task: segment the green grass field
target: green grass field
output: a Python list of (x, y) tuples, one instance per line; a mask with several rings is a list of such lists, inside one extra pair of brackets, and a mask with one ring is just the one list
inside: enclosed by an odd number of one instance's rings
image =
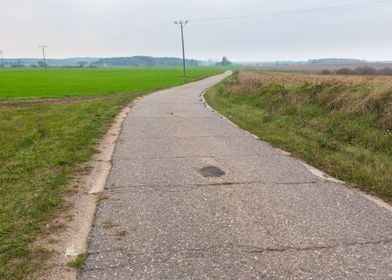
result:
[(0, 69), (0, 99), (19, 98), (37, 98), (60, 97), (114, 93), (122, 93), (132, 91), (147, 91), (177, 85), (187, 81), (198, 79), (207, 75), (219, 72), (219, 68), (206, 68), (202, 67), (198, 68), (190, 68), (186, 80), (182, 76), (182, 70), (179, 68), (167, 67), (169, 68), (102, 68), (58, 69), (54, 68), (50, 69), (46, 72), (42, 69)]
[(326, 76), (263, 74), (242, 72), (233, 76), (209, 91), (206, 95), (208, 103), (235, 123), (266, 141), (289, 152), (335, 177), (345, 181), (358, 188), (392, 203), (392, 78), (382, 77), (375, 78), (357, 77), (330, 77)]
[[(49, 253), (44, 248), (31, 246), (37, 238), (59, 229), (45, 226), (64, 209), (62, 198), (66, 191), (75, 191), (69, 184), (71, 177), (84, 171), (80, 167), (89, 161), (95, 150), (95, 145), (106, 131), (114, 118), (124, 106), (136, 98), (153, 90), (181, 84), (187, 81), (199, 79), (222, 71), (221, 69), (206, 68), (190, 69), (188, 79), (181, 78), (181, 69), (51, 69), (46, 73), (39, 69), (29, 69), (21, 70), (9, 69), (0, 71), (0, 86), (1, 96), (6, 99), (0, 100), (0, 279), (26, 279), (42, 270)], [(56, 99), (39, 99), (39, 97), (59, 97)], [(33, 100), (21, 100), (21, 98), (33, 98)]]

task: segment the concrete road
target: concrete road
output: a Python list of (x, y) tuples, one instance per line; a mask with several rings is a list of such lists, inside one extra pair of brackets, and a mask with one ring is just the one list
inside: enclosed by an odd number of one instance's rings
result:
[(87, 261), (82, 271), (80, 279), (392, 279), (392, 212), (367, 199), (358, 192), (338, 183), (328, 181), (313, 174), (302, 163), (234, 126), (204, 105), (200, 96), (203, 91), (224, 78), (227, 74), (152, 94), (137, 102), (126, 119), (113, 159), (113, 165), (103, 198), (99, 204), (93, 229), (90, 237)]

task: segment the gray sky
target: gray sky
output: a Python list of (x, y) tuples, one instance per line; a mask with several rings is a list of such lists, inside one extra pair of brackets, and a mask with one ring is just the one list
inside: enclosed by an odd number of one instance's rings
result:
[[(273, 13), (304, 9), (373, 2), (371, 0), (233, 0), (61, 0), (1, 0), (0, 13), (0, 46), (6, 57), (39, 57), (41, 53), (37, 45), (48, 44), (47, 52), (49, 57), (100, 56), (104, 57), (141, 55), (164, 56), (181, 56), (179, 28), (174, 25), (173, 21), (179, 19), (199, 19)], [(355, 7), (286, 14), (280, 14), (231, 20), (190, 22), (185, 29), (187, 56), (199, 59), (217, 59), (225, 55), (232, 60), (241, 61), (301, 60), (310, 58), (333, 57), (361, 58), (371, 60), (392, 60), (392, 1), (386, 4), (369, 5), (364, 7)]]

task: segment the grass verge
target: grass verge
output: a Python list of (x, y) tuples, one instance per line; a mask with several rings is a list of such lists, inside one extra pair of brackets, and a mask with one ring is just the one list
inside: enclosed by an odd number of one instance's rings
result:
[(221, 113), (243, 128), (278, 147), (285, 149), (294, 155), (338, 178), (345, 181), (366, 192), (378, 196), (388, 202), (392, 203), (392, 89), (389, 83), (384, 83), (361, 80), (347, 82), (338, 80), (334, 77), (328, 80), (317, 81), (316, 77), (309, 78), (305, 75), (296, 75), (285, 79), (285, 83), (280, 75), (262, 75), (254, 73), (238, 73), (210, 90), (206, 95), (207, 102)]
[(74, 103), (55, 105), (50, 104), (34, 106), (10, 107), (0, 107), (0, 207), (1, 211), (0, 220), (0, 279), (21, 279), (32, 273), (40, 262), (45, 259), (45, 255), (35, 253), (36, 249), (29, 246), (39, 234), (44, 234), (57, 229), (45, 227), (47, 223), (52, 217), (53, 211), (62, 206), (62, 194), (67, 191), (66, 184), (73, 174), (88, 171), (77, 168), (83, 163), (88, 161), (95, 151), (95, 145), (100, 138), (104, 134), (112, 120), (124, 106), (140, 94), (132, 94), (119, 94), (98, 97)]

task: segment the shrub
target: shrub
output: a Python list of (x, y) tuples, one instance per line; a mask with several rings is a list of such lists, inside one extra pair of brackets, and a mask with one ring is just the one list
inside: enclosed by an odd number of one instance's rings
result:
[(377, 75), (377, 69), (370, 67), (365, 66), (363, 67), (359, 67), (355, 69), (355, 72), (360, 75)]
[(349, 68), (340, 68), (342, 69), (338, 69), (336, 72), (336, 74), (341, 75), (356, 75), (357, 73), (357, 72)]
[(378, 72), (379, 75), (392, 76), (392, 69), (387, 67), (387, 68), (380, 69)]
[(330, 75), (331, 73), (331, 71), (326, 69), (326, 70), (321, 71), (321, 74), (324, 75)]

